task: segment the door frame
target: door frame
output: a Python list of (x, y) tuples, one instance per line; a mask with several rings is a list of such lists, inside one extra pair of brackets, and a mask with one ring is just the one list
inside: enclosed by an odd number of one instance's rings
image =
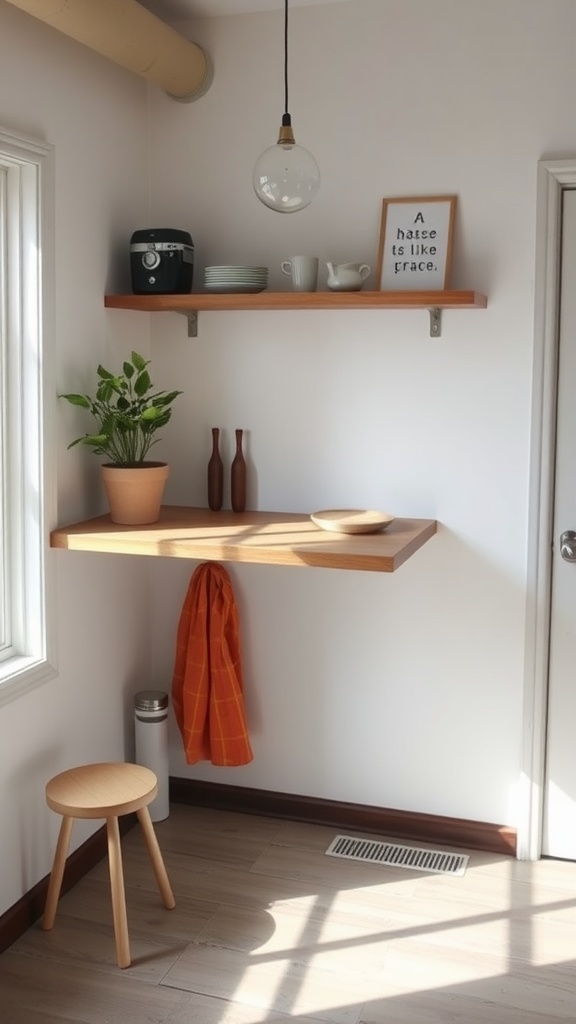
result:
[(518, 833), (518, 859), (536, 860), (541, 856), (543, 830), (551, 594), (554, 480), (557, 398), (557, 375), (559, 340), (562, 194), (566, 188), (576, 188), (576, 157), (567, 159), (545, 160), (538, 162), (533, 370), (527, 554), (524, 693), (520, 792), (521, 810)]

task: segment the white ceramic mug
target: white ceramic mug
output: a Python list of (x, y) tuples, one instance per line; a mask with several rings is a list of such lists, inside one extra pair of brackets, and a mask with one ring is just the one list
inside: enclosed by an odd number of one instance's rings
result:
[(318, 257), (308, 256), (294, 256), (289, 259), (282, 262), (281, 266), (282, 272), (291, 277), (293, 290), (300, 292), (311, 292), (316, 291), (318, 274)]

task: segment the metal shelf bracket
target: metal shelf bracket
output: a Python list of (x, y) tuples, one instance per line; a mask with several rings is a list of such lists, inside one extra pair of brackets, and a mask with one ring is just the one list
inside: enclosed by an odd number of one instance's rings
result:
[(184, 316), (188, 322), (188, 338), (196, 338), (198, 335), (198, 310), (177, 310), (177, 312)]
[(438, 338), (441, 336), (442, 310), (435, 307), (428, 310), (430, 318), (430, 337), (434, 338)]

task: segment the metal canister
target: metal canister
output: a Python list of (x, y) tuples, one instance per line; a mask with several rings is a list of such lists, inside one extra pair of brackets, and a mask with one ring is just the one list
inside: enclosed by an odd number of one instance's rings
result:
[(135, 732), (135, 743), (136, 763), (148, 768), (156, 774), (158, 782), (158, 794), (148, 807), (152, 821), (161, 821), (169, 816), (169, 763), (168, 740), (168, 694), (158, 690), (144, 690), (137, 693), (134, 698)]

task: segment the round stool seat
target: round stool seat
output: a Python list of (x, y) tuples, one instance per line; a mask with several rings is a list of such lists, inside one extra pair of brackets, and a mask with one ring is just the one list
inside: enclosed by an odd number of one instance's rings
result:
[(146, 767), (126, 762), (116, 763), (112, 762), (83, 765), (69, 769), (52, 778), (45, 787), (47, 805), (62, 817), (53, 866), (48, 887), (42, 928), (49, 930), (53, 927), (65, 869), (67, 853), (74, 819), (106, 818), (106, 823), (113, 920), (118, 964), (121, 968), (129, 967), (131, 962), (119, 826), (118, 820), (120, 816), (135, 812), (139, 820), (157, 884), (165, 907), (170, 910), (176, 905), (147, 805), (157, 796), (158, 784), (156, 774)]
[(46, 800), (49, 807), (61, 815), (89, 819), (123, 815), (136, 811), (151, 802), (157, 794), (158, 785), (156, 775), (149, 768), (129, 763), (100, 763), (71, 768), (52, 778), (46, 786)]

